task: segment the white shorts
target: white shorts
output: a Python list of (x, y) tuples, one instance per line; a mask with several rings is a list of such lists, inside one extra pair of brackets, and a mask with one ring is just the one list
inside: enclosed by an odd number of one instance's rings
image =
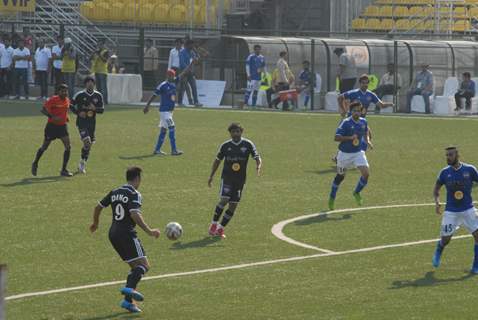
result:
[(343, 174), (346, 170), (347, 169), (359, 167), (369, 167), (368, 161), (365, 152), (363, 151), (358, 152), (354, 153), (347, 153), (340, 151), (339, 150), (337, 157), (337, 171), (339, 174)]
[(259, 80), (249, 80), (247, 84), (247, 89), (250, 91), (259, 91), (259, 90), (261, 86), (261, 81)]
[(463, 226), (471, 233), (472, 233), (478, 230), (478, 217), (477, 212), (475, 208), (472, 208), (462, 212), (455, 212), (445, 211), (443, 215), (441, 227), (441, 236), (452, 236), (459, 226)]
[(170, 127), (176, 126), (175, 125), (173, 118), (173, 112), (160, 112), (160, 120), (159, 127), (162, 128), (168, 129)]

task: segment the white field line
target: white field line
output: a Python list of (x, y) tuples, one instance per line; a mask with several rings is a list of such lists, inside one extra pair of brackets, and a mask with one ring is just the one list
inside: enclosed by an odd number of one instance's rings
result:
[[(284, 263), (311, 259), (323, 257), (347, 255), (350, 254), (376, 251), (385, 249), (411, 246), (435, 242), (439, 239), (426, 240), (379, 246), (349, 250), (338, 252), (330, 252), (294, 257), (269, 260), (221, 267), (184, 272), (166, 274), (148, 277), (144, 277), (141, 281), (148, 281), (160, 279), (171, 278), (218, 272), (222, 271), (243, 269), (247, 268)], [(124, 280), (117, 281), (105, 282), (87, 285), (42, 291), (14, 295), (6, 297), (5, 300), (10, 301), (33, 297), (44, 296), (61, 293), (77, 291), (124, 284)], [(417, 206), (428, 206), (431, 204), (423, 204), (413, 205), (395, 205), (375, 207), (346, 209), (332, 211), (335, 213), (377, 209), (382, 208), (410, 207)], [(456, 236), (454, 239), (461, 239), (470, 237), (470, 235)]]

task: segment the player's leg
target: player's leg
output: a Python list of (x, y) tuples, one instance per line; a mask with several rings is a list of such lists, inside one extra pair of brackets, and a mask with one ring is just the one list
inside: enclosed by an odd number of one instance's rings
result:
[[(63, 160), (62, 167), (60, 174), (63, 176), (70, 177), (74, 175), (68, 171), (67, 168), (68, 163), (70, 158), (71, 148), (71, 144), (69, 136), (67, 132), (65, 133), (67, 134), (60, 138), (64, 146)], [(66, 127), (65, 125), (65, 129), (66, 131)]]
[(170, 144), (171, 144), (171, 155), (176, 156), (182, 155), (183, 151), (177, 149), (175, 131), (175, 125), (174, 121), (172, 117), (172, 113), (168, 112), (167, 118), (166, 120), (168, 128)]
[(435, 252), (432, 261), (433, 267), (438, 268), (441, 261), (441, 257), (444, 250), (451, 240), (453, 235), (457, 228), (460, 224), (460, 220), (459, 213), (444, 211), (441, 226), (441, 237), (437, 244)]
[(475, 241), (474, 246), (474, 257), (472, 266), (470, 272), (474, 274), (478, 274), (478, 216), (475, 208), (471, 208), (463, 213), (463, 224), (468, 231), (473, 235)]
[(340, 185), (345, 178), (347, 168), (350, 167), (351, 163), (350, 158), (350, 154), (342, 153), (344, 152), (339, 151), (337, 155), (337, 173), (332, 183), (331, 190), (329, 197), (329, 203), (328, 201), (329, 210), (335, 210), (335, 201), (338, 190)]
[(215, 208), (212, 220), (209, 229), (208, 233), (212, 236), (216, 235), (217, 228), (219, 223), (219, 221), (223, 213), (225, 208), (228, 204), (230, 200), (231, 196), (231, 186), (227, 183), (225, 184), (223, 179), (221, 180), (220, 191), (220, 199), (218, 203)]
[(81, 158), (79, 164), (78, 169), (80, 173), (86, 173), (86, 164), (88, 160), (92, 145), (92, 138), (91, 138), (87, 129), (80, 129), (80, 136), (82, 140), (83, 144), (81, 151)]
[[(222, 238), (226, 238), (224, 231), (225, 228), (231, 220), (232, 219), (237, 208), (240, 200), (240, 195), (234, 197), (230, 199), (228, 206), (228, 208), (224, 214), (220, 223), (217, 228), (217, 232), (216, 234)], [(234, 191), (239, 193), (241, 192), (239, 189), (238, 191)]]
[(245, 106), (249, 105), (249, 102), (252, 91), (252, 80), (248, 80), (250, 81), (247, 81), (246, 89), (244, 97), (244, 104)]
[(361, 175), (354, 190), (353, 195), (358, 205), (360, 206), (363, 204), (363, 200), (361, 194), (360, 194), (365, 187), (368, 183), (370, 173), (369, 170), (369, 165), (364, 151), (354, 154), (354, 166), (360, 171)]
[(252, 83), (252, 106), (256, 108), (258, 96), (258, 92), (260, 87), (260, 81), (258, 80), (253, 80), (251, 81)]
[(33, 176), (36, 176), (37, 174), (38, 167), (38, 163), (43, 154), (48, 148), (51, 143), (52, 139), (51, 141), (46, 134), (45, 135), (42, 145), (37, 151), (35, 158), (32, 164), (31, 172)]
[(160, 130), (154, 152), (154, 154), (159, 155), (165, 155), (165, 154), (161, 149), (163, 145), (166, 138), (166, 137), (168, 126), (166, 119), (166, 113), (162, 112), (160, 114), (160, 125), (159, 123)]

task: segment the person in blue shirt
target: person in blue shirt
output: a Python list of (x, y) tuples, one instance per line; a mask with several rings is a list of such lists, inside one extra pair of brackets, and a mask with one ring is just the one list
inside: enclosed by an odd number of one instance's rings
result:
[(474, 258), (471, 273), (478, 274), (478, 216), (475, 208), (473, 204), (472, 193), (473, 183), (478, 182), (478, 170), (473, 166), (460, 161), (459, 153), (456, 147), (449, 147), (445, 149), (448, 166), (441, 170), (434, 189), (435, 211), (439, 216), (441, 213), (441, 207), (439, 197), (439, 193), (442, 186), (445, 185), (447, 193), (447, 198), (445, 210), (443, 214), (441, 226), (441, 238), (438, 242), (432, 262), (435, 268), (439, 267), (443, 250), (449, 243), (453, 235), (458, 228), (463, 225), (473, 236), (475, 240), (474, 249)]
[[(368, 89), (369, 83), (370, 81), (368, 75), (364, 74), (359, 79), (359, 83), (360, 87), (346, 92), (338, 96), (339, 111), (343, 118), (346, 116), (348, 111), (347, 105), (351, 102), (360, 101), (363, 107), (362, 114), (363, 117), (366, 117), (369, 106), (373, 103), (380, 108), (393, 107), (393, 103), (384, 102), (378, 98), (376, 94), (369, 90)], [(348, 115), (350, 117), (350, 111)]]
[(306, 106), (307, 108), (310, 99), (311, 93), (315, 86), (315, 75), (311, 72), (310, 67), (310, 62), (306, 60), (307, 61), (303, 61), (303, 69), (299, 75), (299, 85), (302, 92), (304, 92), (305, 97), (304, 100), (304, 106)]
[(194, 66), (198, 63), (199, 59), (198, 54), (194, 50), (194, 41), (191, 39), (187, 39), (185, 43), (184, 48), (180, 50), (179, 55), (179, 63), (180, 63), (178, 76), (179, 80), (178, 97), (178, 104), (182, 106), (183, 96), (188, 84), (191, 88), (193, 99), (194, 106), (199, 107), (203, 106), (199, 102), (196, 81), (194, 71)]
[(167, 79), (158, 86), (148, 101), (143, 111), (145, 114), (149, 112), (150, 105), (158, 95), (160, 98), (160, 104), (159, 108), (160, 118), (160, 132), (154, 152), (155, 155), (166, 155), (166, 153), (161, 150), (161, 148), (166, 138), (166, 134), (169, 130), (169, 136), (171, 147), (171, 155), (176, 156), (183, 154), (182, 150), (177, 150), (175, 134), (175, 124), (173, 118), (173, 112), (175, 107), (176, 97), (176, 89), (175, 80), (176, 72), (170, 68), (167, 72)]
[(472, 98), (475, 96), (476, 92), (476, 86), (475, 82), (471, 79), (471, 75), (469, 72), (465, 72), (464, 74), (463, 72), (463, 80), (458, 91), (455, 95), (456, 107), (455, 111), (458, 111), (462, 109), (462, 106), (461, 99), (464, 98), (466, 99), (465, 106), (466, 110), (471, 110)]
[(258, 94), (261, 84), (261, 72), (265, 71), (266, 64), (265, 59), (263, 55), (261, 55), (261, 45), (254, 45), (254, 52), (249, 55), (246, 60), (247, 85), (247, 87), (244, 99), (245, 105), (249, 104), (250, 97), (252, 92), (252, 106), (255, 107), (257, 103), (257, 98)]
[(332, 184), (329, 200), (329, 209), (334, 211), (336, 195), (340, 185), (345, 178), (346, 170), (350, 168), (357, 168), (361, 172), (361, 176), (355, 189), (353, 195), (358, 205), (361, 206), (363, 201), (360, 193), (367, 184), (369, 176), (369, 166), (365, 152), (361, 146), (361, 142), (364, 138), (369, 147), (373, 147), (369, 138), (368, 131), (368, 125), (366, 119), (361, 117), (363, 107), (360, 102), (354, 102), (349, 106), (353, 116), (344, 119), (336, 130), (335, 141), (339, 142), (337, 158), (337, 174)]

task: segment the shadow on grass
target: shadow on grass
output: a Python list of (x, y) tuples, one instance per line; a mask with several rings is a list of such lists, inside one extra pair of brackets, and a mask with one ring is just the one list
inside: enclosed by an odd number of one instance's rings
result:
[[(303, 171), (306, 173), (310, 173), (320, 175), (324, 175), (332, 173), (336, 173), (337, 171), (337, 170), (336, 166), (330, 166), (329, 169), (319, 170), (307, 170)], [(349, 168), (351, 169), (347, 169), (347, 171), (351, 171), (358, 170), (355, 168)]]
[(117, 319), (117, 320), (140, 319), (142, 318), (140, 314), (132, 314), (126, 311), (125, 312), (121, 312), (103, 316), (92, 317), (80, 319), (83, 320), (110, 320)]
[(34, 184), (46, 183), (50, 183), (69, 180), (69, 178), (61, 176), (50, 176), (46, 177), (38, 177), (40, 178), (33, 177), (29, 178), (25, 178), (19, 181), (13, 182), (12, 183), (0, 184), (0, 186), (7, 187), (13, 187), (29, 185)]
[(340, 216), (336, 215), (329, 215), (324, 213), (307, 219), (297, 221), (293, 224), (298, 225), (308, 225), (318, 223), (322, 223), (332, 221), (337, 221), (348, 220), (352, 218), (352, 214), (344, 214)]
[(399, 289), (408, 288), (429, 287), (444, 284), (459, 282), (467, 280), (476, 276), (470, 273), (469, 274), (468, 270), (466, 275), (456, 278), (439, 279), (435, 277), (435, 271), (430, 271), (425, 274), (423, 278), (412, 280), (400, 280), (394, 281), (389, 289)]
[(198, 240), (192, 241), (187, 243), (177, 242), (172, 245), (171, 250), (181, 250), (186, 249), (203, 248), (221, 241), (221, 237), (205, 237), (205, 238)]
[(135, 156), (119, 156), (118, 158), (122, 160), (142, 160), (155, 157), (160, 158), (162, 157), (160, 156), (158, 156), (151, 153), (148, 154)]

